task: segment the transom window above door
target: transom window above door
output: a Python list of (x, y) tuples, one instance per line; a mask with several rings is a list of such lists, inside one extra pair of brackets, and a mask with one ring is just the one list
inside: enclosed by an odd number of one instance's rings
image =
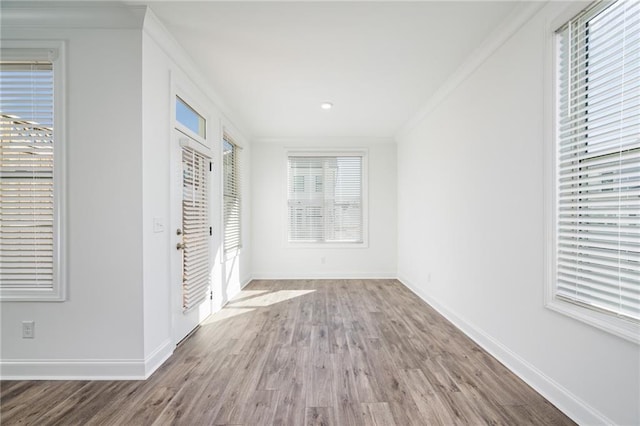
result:
[(193, 108), (177, 95), (175, 107), (176, 109), (176, 121), (182, 126), (203, 139), (206, 139), (206, 120)]

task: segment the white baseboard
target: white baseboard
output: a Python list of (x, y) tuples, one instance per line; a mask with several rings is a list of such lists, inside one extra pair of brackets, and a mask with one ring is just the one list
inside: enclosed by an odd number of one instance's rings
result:
[(450, 309), (435, 300), (404, 277), (396, 278), (406, 287), (437, 311), (480, 346), (494, 357), (525, 382), (578, 424), (585, 425), (616, 424), (607, 417), (549, 377), (501, 343)]
[(153, 374), (173, 353), (174, 346), (171, 339), (168, 338), (154, 351), (146, 358), (144, 363), (145, 373), (145, 379), (149, 378)]
[(149, 356), (145, 359), (42, 359), (20, 360), (4, 360), (0, 362), (0, 380), (145, 380), (172, 355), (173, 349), (170, 340), (166, 340)]
[(292, 280), (319, 279), (396, 279), (397, 275), (395, 272), (381, 272), (377, 273), (363, 272), (351, 272), (347, 273), (333, 272), (307, 273), (301, 274), (284, 272), (280, 273), (267, 272), (261, 273), (253, 273), (253, 280), (259, 279), (270, 280), (268, 279), (279, 280), (283, 280), (287, 279)]
[(142, 380), (146, 379), (144, 360), (127, 359), (119, 360), (95, 360), (85, 359), (79, 360), (67, 359), (53, 360), (42, 359), (38, 360), (3, 360), (0, 364), (0, 380)]
[(241, 280), (241, 287), (240, 285), (241, 290), (243, 289), (254, 279), (252, 275), (250, 275)]

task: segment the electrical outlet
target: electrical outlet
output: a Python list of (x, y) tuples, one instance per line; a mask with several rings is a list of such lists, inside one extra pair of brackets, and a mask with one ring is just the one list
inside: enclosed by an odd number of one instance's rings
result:
[(35, 322), (33, 321), (23, 321), (22, 324), (22, 338), (28, 338), (33, 339), (34, 337), (35, 326)]

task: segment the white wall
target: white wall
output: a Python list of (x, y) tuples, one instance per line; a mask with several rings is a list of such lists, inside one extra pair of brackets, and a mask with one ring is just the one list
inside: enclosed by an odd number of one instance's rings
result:
[(398, 273), (402, 281), (421, 295), (575, 419), (584, 423), (606, 422), (627, 425), (640, 424), (640, 348), (634, 344), (544, 308), (543, 150), (544, 146), (545, 41), (547, 25), (566, 5), (553, 3), (547, 5), (508, 40), (414, 128), (398, 141)]
[[(0, 356), (3, 376), (63, 376), (81, 374), (88, 376), (140, 374), (140, 362), (143, 357), (142, 296), (142, 235), (141, 230), (142, 198), (141, 101), (141, 31), (128, 27), (141, 23), (141, 19), (121, 23), (124, 28), (98, 30), (82, 28), (89, 20), (72, 21), (73, 14), (58, 16), (54, 14), (17, 14), (21, 20), (31, 15), (40, 28), (23, 26), (27, 21), (11, 21), (12, 13), (3, 8), (2, 39), (65, 40), (66, 46), (67, 188), (67, 229), (66, 242), (68, 265), (68, 299), (64, 302), (4, 302), (0, 303), (2, 340)], [(21, 339), (21, 323), (25, 320), (35, 320), (35, 339)]]
[[(396, 145), (390, 141), (366, 140), (327, 140), (321, 141), (266, 141), (254, 142), (252, 146), (252, 165), (253, 235), (253, 256), (252, 269), (254, 278), (305, 278), (318, 277), (333, 278), (396, 277)], [(367, 248), (292, 248), (286, 245), (286, 194), (287, 183), (286, 148), (328, 148), (348, 149), (359, 148), (368, 148), (369, 226), (369, 243)]]
[[(142, 33), (142, 100), (143, 132), (142, 143), (143, 161), (142, 165), (143, 179), (143, 210), (142, 214), (144, 253), (143, 261), (144, 275), (143, 287), (144, 299), (144, 351), (146, 356), (150, 356), (156, 351), (163, 355), (167, 349), (171, 353), (173, 346), (171, 312), (170, 247), (172, 234), (170, 203), (170, 143), (171, 139), (170, 62), (147, 33)], [(165, 232), (154, 232), (154, 217), (162, 223)]]

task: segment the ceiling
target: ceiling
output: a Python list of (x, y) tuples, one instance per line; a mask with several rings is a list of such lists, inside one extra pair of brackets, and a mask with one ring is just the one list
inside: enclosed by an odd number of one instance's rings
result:
[[(438, 2), (275, 2), (149, 1), (149, 5), (191, 57), (254, 140), (286, 138), (391, 138), (427, 102), (429, 98), (514, 8), (517, 3), (504, 1)], [(327, 111), (320, 108), (322, 101), (332, 102), (334, 107)]]

